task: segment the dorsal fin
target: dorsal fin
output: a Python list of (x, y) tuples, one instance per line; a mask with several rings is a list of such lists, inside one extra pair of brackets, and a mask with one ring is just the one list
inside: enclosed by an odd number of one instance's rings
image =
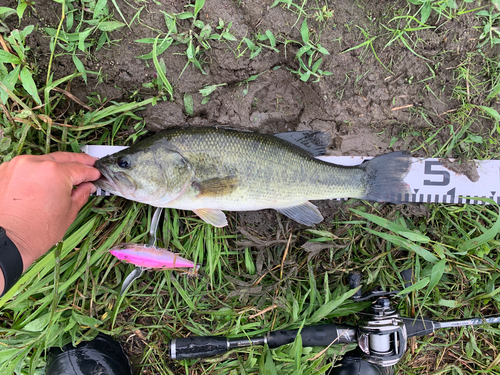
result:
[(318, 131), (296, 131), (294, 132), (288, 132), (278, 133), (274, 134), (274, 136), (293, 144), (309, 152), (314, 156), (324, 155), (326, 152), (326, 148), (331, 144), (330, 134)]

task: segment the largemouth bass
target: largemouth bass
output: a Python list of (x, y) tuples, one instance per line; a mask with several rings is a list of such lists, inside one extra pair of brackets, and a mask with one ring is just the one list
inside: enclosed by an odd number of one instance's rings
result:
[(193, 211), (203, 220), (219, 228), (228, 224), (223, 210), (234, 211), (247, 211), (271, 208), (304, 225), (311, 225), (321, 222), (323, 218), (317, 207), (308, 201), (338, 198), (352, 198), (399, 203), (409, 190), (403, 179), (409, 171), (411, 160), (410, 155), (404, 152), (395, 152), (379, 156), (358, 166), (348, 167), (325, 162), (314, 158), (324, 150), (326, 145), (324, 132), (294, 132), (269, 135), (220, 128), (207, 127), (174, 129), (158, 133), (126, 149), (97, 161), (96, 166), (104, 176), (95, 184), (105, 190), (128, 199), (160, 207), (166, 207)]

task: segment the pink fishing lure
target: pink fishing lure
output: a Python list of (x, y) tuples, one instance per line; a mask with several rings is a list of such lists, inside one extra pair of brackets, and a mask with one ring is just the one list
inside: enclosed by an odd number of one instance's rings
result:
[(142, 245), (130, 243), (127, 243), (116, 246), (108, 251), (120, 260), (142, 267), (161, 270), (181, 268), (191, 268), (198, 269), (194, 263), (180, 256), (180, 255), (161, 248), (149, 247)]

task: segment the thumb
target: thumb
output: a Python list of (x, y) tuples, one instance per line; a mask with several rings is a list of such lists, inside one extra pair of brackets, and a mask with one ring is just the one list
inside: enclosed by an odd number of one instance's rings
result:
[(97, 188), (96, 188), (94, 184), (90, 182), (85, 182), (78, 185), (72, 192), (72, 198), (74, 203), (75, 215), (83, 206), (87, 202), (89, 197), (91, 193), (95, 192)]

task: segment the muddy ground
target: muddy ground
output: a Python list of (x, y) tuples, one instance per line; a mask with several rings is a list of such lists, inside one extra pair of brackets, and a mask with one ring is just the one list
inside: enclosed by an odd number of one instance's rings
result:
[[(433, 13), (427, 23), (434, 28), (408, 33), (414, 53), (397, 41), (387, 45), (393, 36), (382, 25), (398, 28), (398, 21), (389, 22), (397, 15), (412, 14), (416, 9), (409, 10), (407, 1), (328, 1), (328, 9), (333, 10), (333, 17), (320, 23), (314, 15), (324, 3), (309, 2), (306, 7), (311, 40), (327, 49), (330, 55), (324, 55), (321, 69), (333, 73), (321, 77), (317, 83), (313, 76), (305, 83), (295, 72), (299, 67), (296, 55), (301, 46), (302, 39), (300, 29), (303, 18), (292, 8), (280, 5), (271, 8), (272, 1), (207, 0), (197, 18), (216, 27), (220, 20), (233, 23), (229, 30), (235, 40), (209, 41), (211, 46), (199, 55), (203, 71), (191, 64), (187, 64), (185, 44), (173, 45), (161, 56), (166, 64), (166, 76), (174, 88), (173, 101), (161, 101), (137, 113), (145, 119), (148, 130), (155, 131), (171, 127), (188, 125), (195, 126), (220, 125), (269, 133), (293, 130), (319, 130), (331, 133), (332, 143), (328, 153), (332, 155), (377, 155), (396, 150), (415, 150), (424, 140), (419, 132), (424, 129), (438, 129), (444, 125), (460, 127), (451, 117), (463, 104), (455, 92), (458, 83), (464, 84), (457, 76), (457, 67), (466, 62), (475, 76), (482, 75), (482, 59), (498, 56), (499, 48), (484, 48), (481, 55), (477, 53), (480, 23), (472, 12), (449, 19)], [(99, 96), (102, 102), (138, 100), (158, 95), (157, 89), (143, 87), (158, 76), (152, 61), (136, 58), (151, 51), (151, 45), (138, 43), (138, 39), (154, 37), (167, 31), (164, 14), (186, 12), (188, 1), (130, 1), (116, 0), (117, 4), (126, 20), (132, 24), (109, 33), (113, 42), (98, 50), (92, 48), (85, 54), (77, 52), (86, 69), (100, 74), (88, 74), (87, 84), (82, 78), (74, 79), (66, 89), (85, 103)], [(39, 78), (45, 80), (50, 56), (49, 37), (43, 28), (57, 28), (61, 14), (61, 4), (51, 0), (36, 0), (35, 4), (27, 9), (20, 28), (32, 24), (37, 26), (28, 41)], [(238, 214), (242, 224), (252, 227), (260, 234), (266, 234), (268, 227), (276, 227), (277, 219), (274, 211)], [(278, 52), (268, 48), (252, 59), (242, 40), (271, 30), (276, 39)], [(58, 46), (53, 66), (54, 80), (72, 74), (76, 70), (72, 58)], [(333, 219), (339, 209), (338, 202), (323, 202), (318, 205), (326, 219)], [(494, 124), (487, 119), (472, 126), (477, 134), (488, 134)], [(210, 100), (202, 105), (203, 97), (199, 90), (209, 85), (220, 85), (210, 96)], [(361, 29), (372, 37), (378, 60), (369, 46), (350, 50), (367, 40)], [(432, 156), (437, 150), (432, 146), (418, 149), (413, 155)], [(193, 97), (193, 113), (189, 115), (183, 99), (187, 93)], [(78, 112), (83, 108), (69, 99), (65, 111)], [(450, 135), (448, 126), (436, 136), (444, 142)], [(426, 210), (417, 208), (407, 211), (408, 216), (426, 214)], [(6, 6), (16, 8), (17, 0), (3, 0)], [(122, 20), (110, 1), (109, 6), (116, 19)], [(187, 30), (191, 26), (188, 19), (179, 23)], [(461, 157), (458, 153), (439, 157)], [(8, 26), (20, 27), (9, 19)], [(498, 104), (491, 103), (499, 111)]]
[[(313, 83), (313, 76), (306, 83), (290, 70), (298, 70), (297, 54), (299, 43), (283, 43), (292, 40), (301, 42), (300, 26), (303, 18), (297, 21), (299, 15), (281, 6), (270, 7), (270, 1), (246, 1), (208, 0), (198, 16), (201, 21), (217, 25), (220, 19), (226, 23), (233, 22), (230, 31), (237, 41), (210, 41), (211, 48), (202, 53), (203, 73), (192, 64), (186, 66), (185, 45), (172, 46), (160, 56), (165, 61), (167, 77), (174, 87), (174, 100), (161, 102), (145, 109), (142, 114), (147, 121), (147, 128), (154, 131), (174, 126), (216, 124), (265, 132), (314, 129), (331, 132), (332, 140), (331, 154), (346, 155), (376, 155), (393, 150), (408, 149), (413, 137), (404, 131), (433, 126), (437, 127), (449, 121), (448, 115), (462, 105), (454, 97), (455, 68), (463, 62), (468, 53), (476, 51), (479, 34), (475, 28), (479, 23), (472, 13), (448, 20), (433, 13), (427, 23), (437, 27), (411, 34), (415, 43), (414, 50), (420, 57), (398, 42), (386, 47), (391, 35), (380, 24), (397, 26), (397, 21), (389, 22), (394, 15), (408, 13), (407, 1), (354, 2), (330, 1), (327, 7), (334, 11), (332, 19), (318, 23), (313, 16), (308, 19), (311, 38), (329, 51), (330, 55), (323, 57), (322, 70), (334, 73)], [(129, 28), (123, 27), (109, 34), (114, 42), (97, 51), (79, 55), (88, 71), (101, 72), (98, 76), (90, 73), (87, 84), (81, 79), (74, 80), (68, 90), (86, 103), (91, 93), (97, 93), (104, 100), (126, 101), (131, 99), (134, 92), (144, 98), (158, 93), (153, 89), (144, 88), (157, 74), (152, 62), (135, 58), (151, 51), (151, 45), (136, 43), (137, 39), (154, 37), (167, 30), (163, 13), (182, 13), (188, 1), (151, 1), (132, 3), (119, 0), (117, 3), (126, 20), (131, 20), (139, 13)], [(21, 22), (36, 25), (39, 29), (28, 39), (41, 78), (49, 63), (49, 39), (43, 27), (57, 28), (61, 12), (61, 5), (51, 0), (38, 0)], [(276, 36), (279, 53), (266, 48), (256, 57), (249, 60), (250, 52), (240, 53), (247, 47), (240, 40), (268, 30)], [(70, 55), (60, 55), (55, 60), (53, 69), (56, 79), (76, 72)], [(382, 35), (373, 42), (380, 63), (370, 49), (360, 48), (344, 52), (366, 41), (360, 27), (372, 36)], [(224, 83), (212, 94), (209, 102), (202, 105), (201, 87)], [(182, 99), (187, 92), (194, 98), (194, 113), (188, 116)], [(484, 50), (485, 55), (496, 56), (498, 48)], [(427, 113), (428, 122), (422, 121), (421, 112)], [(316, 5), (310, 4), (309, 14), (313, 15)], [(7, 0), (7, 6), (15, 7), (16, 1)], [(392, 136), (400, 139), (389, 147)], [(253, 75), (260, 75), (254, 81), (246, 82)], [(483, 126), (487, 128), (492, 125), (485, 120)], [(183, 24), (187, 29), (191, 23), (187, 21)], [(115, 10), (116, 19), (121, 19)]]

